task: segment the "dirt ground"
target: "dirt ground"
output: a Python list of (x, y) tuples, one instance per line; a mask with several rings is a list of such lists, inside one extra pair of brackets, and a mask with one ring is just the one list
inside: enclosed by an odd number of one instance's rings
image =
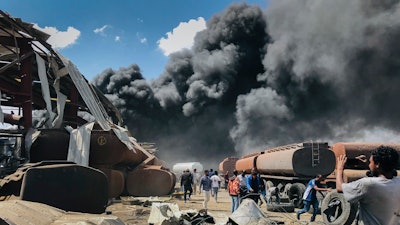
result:
[[(132, 205), (125, 202), (118, 202), (114, 203), (107, 208), (108, 213), (112, 215), (117, 216), (128, 225), (148, 224), (148, 220), (152, 206)], [(218, 194), (218, 203), (212, 197), (208, 203), (208, 214), (212, 216), (215, 220), (216, 224), (221, 225), (226, 224), (231, 213), (230, 211), (231, 207), (231, 199), (226, 190), (221, 188)], [(262, 211), (266, 214), (268, 218), (274, 221), (284, 222), (285, 225), (304, 224), (323, 224), (321, 215), (317, 215), (316, 221), (311, 223), (310, 221), (311, 213), (306, 213), (301, 215), (301, 220), (296, 220), (296, 212), (289, 213), (273, 212), (267, 211), (266, 204), (260, 206)], [(203, 208), (202, 206), (203, 196), (197, 193), (192, 195), (191, 199), (185, 203), (182, 198), (173, 197), (164, 202), (175, 203), (179, 206), (179, 211), (194, 210), (198, 211)], [(295, 209), (296, 211), (300, 209)]]

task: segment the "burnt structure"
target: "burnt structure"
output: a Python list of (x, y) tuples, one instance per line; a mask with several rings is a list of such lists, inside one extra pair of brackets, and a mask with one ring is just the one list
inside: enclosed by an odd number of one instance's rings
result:
[[(5, 199), (12, 195), (22, 199), (46, 203), (66, 210), (101, 213), (105, 209), (108, 199), (118, 197), (123, 194), (137, 196), (167, 195), (173, 191), (176, 177), (154, 154), (154, 148), (139, 143), (123, 125), (123, 121), (118, 111), (106, 97), (90, 84), (72, 63), (56, 51), (46, 41), (49, 35), (37, 29), (31, 24), (0, 11), (0, 106), (0, 121), (11, 126), (0, 128), (0, 196)], [(80, 196), (88, 196), (86, 200), (93, 203), (82, 207), (77, 202), (79, 198), (67, 197), (67, 192)], [(45, 186), (33, 177), (48, 178)], [(53, 187), (59, 187), (56, 191)]]

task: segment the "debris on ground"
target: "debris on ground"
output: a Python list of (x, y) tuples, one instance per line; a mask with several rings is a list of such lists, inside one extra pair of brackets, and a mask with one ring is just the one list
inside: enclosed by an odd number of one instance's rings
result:
[(121, 196), (120, 199), (121, 199), (121, 203), (125, 205), (141, 205), (146, 207), (150, 207), (152, 204), (153, 203), (167, 202), (171, 200), (172, 198), (171, 196), (165, 197), (154, 196), (146, 197), (141, 197), (125, 196)]
[(242, 201), (238, 208), (230, 215), (228, 219), (229, 219), (228, 224), (237, 225), (255, 225), (276, 224), (284, 224), (277, 221), (271, 220), (259, 207), (253, 200), (246, 198), (242, 200)]
[(155, 225), (183, 225), (181, 224), (187, 225), (210, 224), (215, 224), (215, 220), (212, 216), (208, 214), (206, 209), (202, 209), (198, 211), (193, 209), (182, 211), (179, 210), (179, 206), (174, 203), (153, 203), (152, 206), (149, 218), (148, 219), (148, 224)]

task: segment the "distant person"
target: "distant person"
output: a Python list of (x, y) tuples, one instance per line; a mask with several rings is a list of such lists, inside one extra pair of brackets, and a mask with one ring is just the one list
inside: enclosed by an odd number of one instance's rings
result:
[(268, 203), (272, 203), (272, 196), (275, 196), (276, 203), (279, 204), (280, 204), (280, 192), (278, 187), (270, 187), (266, 192), (266, 202)]
[(224, 173), (224, 187), (226, 191), (227, 189), (227, 188), (229, 180), (229, 171), (226, 171), (225, 175)]
[(221, 179), (218, 174), (218, 171), (216, 171), (213, 173), (215, 174), (210, 177), (210, 178), (212, 182), (212, 192), (211, 194), (214, 198), (217, 203), (218, 201), (218, 192), (220, 187), (221, 181)]
[(349, 183), (343, 183), (343, 172), (347, 157), (344, 155), (340, 155), (337, 160), (336, 177), (336, 188), (338, 192), (343, 192), (345, 199), (350, 202), (359, 204), (359, 215), (364, 224), (396, 225), (400, 225), (400, 178), (396, 176), (395, 170), (399, 165), (399, 154), (395, 149), (385, 146), (380, 146), (372, 151), (369, 160), (369, 166), (371, 177), (365, 177)]
[(186, 169), (183, 174), (182, 174), (180, 183), (183, 188), (184, 194), (184, 201), (186, 204), (187, 198), (187, 193), (188, 195), (188, 200), (190, 200), (193, 191), (192, 186), (193, 182), (193, 178), (192, 174), (191, 174), (189, 169)]
[(209, 171), (205, 169), (204, 174), (200, 180), (200, 194), (202, 189), (203, 193), (204, 196), (203, 207), (205, 209), (207, 209), (207, 204), (210, 198), (211, 184), (212, 182), (209, 176)]
[(239, 202), (240, 204), (242, 200), (247, 194), (247, 190), (246, 175), (245, 177), (246, 172), (247, 171), (243, 170), (240, 172), (242, 173), (237, 176), (239, 180), (240, 188), (240, 197)]
[(231, 212), (233, 213), (239, 206), (240, 187), (240, 184), (238, 176), (237, 178), (238, 173), (235, 169), (233, 172), (233, 176), (229, 178), (228, 184), (228, 188), (227, 188), (232, 200)]
[(194, 168), (193, 173), (193, 194), (196, 194), (197, 192), (197, 186), (198, 186), (200, 182), (201, 176), (200, 172), (198, 172), (196, 168)]
[(313, 207), (313, 214), (311, 218), (311, 222), (315, 221), (316, 216), (318, 211), (319, 203), (319, 202), (316, 195), (317, 191), (331, 191), (331, 188), (321, 188), (320, 186), (320, 182), (324, 180), (324, 177), (320, 174), (318, 174), (315, 178), (310, 180), (307, 185), (306, 189), (303, 195), (303, 202), (304, 206), (302, 210), (297, 211), (297, 219), (300, 220), (300, 215), (309, 211), (311, 204)]
[(260, 199), (260, 191), (261, 179), (259, 176), (256, 168), (252, 168), (251, 173), (246, 179), (247, 188), (248, 192), (248, 198), (249, 198), (255, 201), (256, 204), (258, 204), (258, 200)]
[(213, 176), (214, 174), (214, 170), (211, 168), (209, 171), (209, 177)]
[(267, 199), (266, 194), (267, 194), (265, 185), (263, 180), (261, 178), (260, 183), (260, 196), (259, 200), (260, 200), (259, 206), (260, 206), (263, 204), (263, 200), (266, 204), (267, 203)]

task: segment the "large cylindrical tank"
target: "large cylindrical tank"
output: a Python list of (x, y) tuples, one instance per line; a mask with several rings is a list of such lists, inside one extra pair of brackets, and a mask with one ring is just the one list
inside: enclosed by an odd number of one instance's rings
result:
[(131, 171), (127, 174), (126, 185), (126, 189), (129, 194), (133, 196), (138, 196), (142, 197), (151, 196), (164, 196), (168, 195), (172, 193), (175, 185), (176, 179), (175, 175), (171, 172), (164, 169), (160, 166), (148, 165), (144, 167), (138, 167)]
[(250, 173), (252, 168), (256, 167), (256, 161), (258, 156), (261, 155), (261, 152), (257, 153), (259, 154), (254, 154), (246, 156), (244, 156), (238, 160), (236, 162), (236, 170), (240, 172), (241, 171), (245, 170), (247, 174)]
[(172, 170), (174, 173), (178, 174), (182, 174), (183, 171), (187, 169), (191, 170), (189, 171), (192, 172), (193, 172), (194, 169), (198, 170), (196, 171), (202, 173), (203, 169), (203, 165), (199, 162), (184, 162), (182, 163), (177, 163), (173, 165)]
[(235, 170), (236, 166), (236, 161), (239, 159), (235, 157), (227, 157), (221, 162), (220, 162), (219, 166), (219, 170), (220, 174), (226, 174), (227, 171), (228, 173), (228, 177), (233, 176), (233, 171)]
[(281, 176), (314, 176), (318, 174), (327, 175), (334, 171), (336, 162), (334, 153), (329, 148), (328, 143), (302, 143), (298, 144), (294, 144), (265, 150), (265, 154), (259, 155), (256, 160), (256, 166), (259, 172), (262, 174)]
[(113, 131), (92, 130), (90, 140), (90, 159), (89, 164), (100, 165), (113, 165), (121, 163), (125, 164), (124, 163), (137, 166), (148, 158), (142, 151), (138, 150), (134, 151), (129, 149), (125, 144), (120, 141)]
[(342, 142), (338, 142), (340, 143), (335, 143), (332, 147), (332, 151), (334, 152), (336, 159), (340, 155), (346, 155), (347, 159), (345, 169), (355, 169), (368, 170), (368, 163), (360, 160), (364, 155), (367, 160), (371, 157), (371, 151), (382, 145), (391, 147), (395, 149), (400, 153), (400, 143), (368, 143), (346, 142), (348, 143)]

